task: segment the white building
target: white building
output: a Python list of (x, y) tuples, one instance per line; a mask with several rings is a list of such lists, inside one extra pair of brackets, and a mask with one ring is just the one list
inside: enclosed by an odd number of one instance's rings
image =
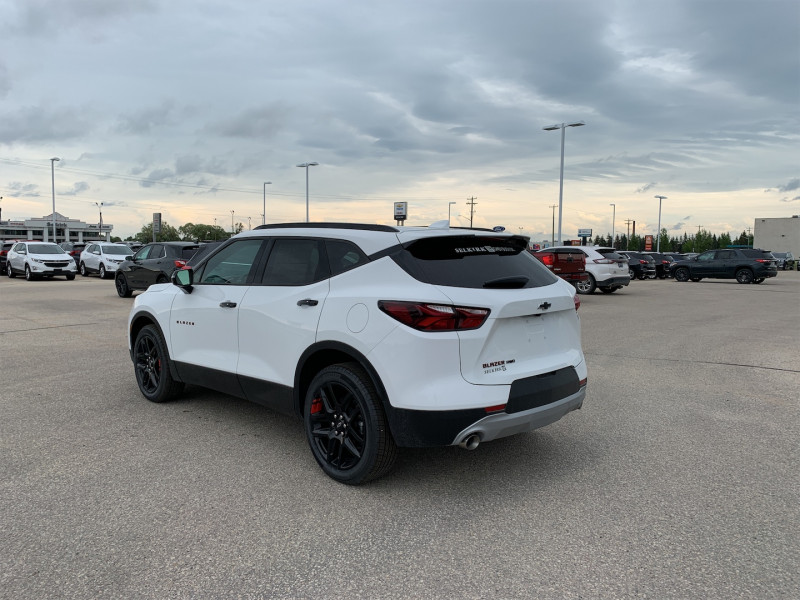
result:
[(53, 240), (53, 213), (39, 218), (30, 218), (22, 220), (14, 220), (0, 221), (0, 240), (24, 240), (64, 242), (62, 241), (82, 242), (109, 241), (113, 228), (111, 224), (103, 223), (102, 227), (98, 224), (89, 224), (79, 220), (67, 218), (56, 211), (55, 216), (56, 233)]
[(795, 258), (800, 257), (800, 214), (792, 217), (782, 218), (755, 218), (753, 247), (776, 252), (791, 252)]

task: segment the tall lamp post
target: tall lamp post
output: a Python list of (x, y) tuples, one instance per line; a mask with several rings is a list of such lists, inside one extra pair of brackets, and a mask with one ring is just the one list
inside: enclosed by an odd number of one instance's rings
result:
[(555, 208), (559, 205), (549, 205), (551, 206), (549, 207), (553, 209), (552, 216), (552, 229), (551, 246), (555, 246)]
[(613, 207), (612, 212), (612, 225), (611, 242), (611, 246), (614, 247), (615, 231), (615, 203), (611, 203), (609, 204)]
[(448, 201), (448, 227), (450, 226), (451, 214), (451, 206), (455, 204), (457, 204), (458, 203), (454, 201), (450, 201), (449, 203)]
[(231, 217), (232, 221), (231, 222), (232, 226), (231, 227), (231, 236), (235, 235), (234, 234), (234, 215), (235, 211), (233, 210), (231, 210)]
[(306, 173), (306, 222), (309, 222), (309, 177), (308, 173), (309, 167), (313, 166), (317, 166), (320, 164), (316, 162), (308, 162), (295, 165), (301, 168), (305, 168)]
[(273, 182), (269, 181), (264, 183), (263, 187), (264, 191), (263, 204), (262, 221), (262, 225), (266, 224), (265, 223), (266, 205), (266, 186), (271, 184)]
[(103, 224), (102, 217), (102, 210), (103, 202), (97, 203), (99, 202), (95, 202), (95, 205), (98, 206), (99, 210), (99, 233), (102, 239), (103, 232), (102, 231)]
[(560, 246), (562, 242), (562, 226), (563, 192), (564, 153), (565, 143), (565, 131), (567, 127), (577, 127), (586, 125), (582, 120), (578, 122), (570, 123), (562, 123), (542, 128), (546, 131), (557, 130), (561, 129), (561, 152), (560, 175), (559, 200), (558, 239)]
[(51, 171), (52, 193), (52, 213), (53, 239), (53, 243), (56, 243), (56, 223), (55, 198), (54, 175), (54, 162), (61, 160), (57, 157), (50, 158), (51, 164)]
[(660, 252), (660, 232), (661, 226), (660, 228), (661, 218), (661, 210), (662, 200), (667, 199), (667, 196), (657, 195), (653, 197), (659, 199), (659, 213), (658, 220), (657, 243), (657, 252)]

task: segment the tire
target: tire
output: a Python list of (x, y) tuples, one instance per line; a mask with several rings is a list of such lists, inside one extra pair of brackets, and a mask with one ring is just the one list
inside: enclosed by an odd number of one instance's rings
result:
[(754, 276), (751, 270), (746, 268), (742, 268), (737, 271), (735, 275), (737, 282), (741, 284), (751, 284), (754, 280)]
[(27, 281), (31, 281), (35, 278), (31, 271), (29, 265), (25, 264), (25, 278)]
[(182, 391), (184, 384), (173, 379), (169, 367), (171, 363), (165, 344), (159, 331), (154, 325), (147, 325), (140, 330), (136, 337), (133, 348), (133, 358), (136, 380), (142, 395), (152, 402), (161, 403), (172, 399)]
[(755, 284), (760, 284), (764, 282), (765, 280), (765, 278), (757, 278), (752, 282)]
[(132, 291), (128, 285), (125, 276), (120, 274), (115, 279), (115, 285), (118, 295), (123, 298), (128, 298), (132, 296)]
[(70, 281), (75, 280), (76, 277), (75, 274), (67, 274), (66, 277), (66, 279)]
[(629, 269), (629, 276), (631, 280), (637, 279), (636, 278), (636, 274), (634, 270), (633, 269)]
[(99, 267), (99, 275), (100, 279), (106, 279), (107, 274), (106, 271), (105, 266), (101, 263)]
[(392, 437), (379, 395), (367, 373), (357, 363), (344, 363), (323, 368), (313, 379), (306, 395), (303, 411), (306, 434), (313, 456), (325, 473), (336, 481), (351, 485), (356, 485), (382, 476), (392, 469), (398, 453), (397, 447)]
[(167, 283), (169, 280), (165, 275), (161, 274), (156, 278), (156, 283), (159, 284)]
[(616, 291), (621, 288), (617, 286), (609, 286), (605, 287), (601, 287), (600, 289), (602, 293), (608, 294), (616, 292)]
[(685, 282), (689, 280), (690, 274), (688, 268), (680, 267), (675, 270), (674, 275), (674, 279), (679, 282)]
[(7, 262), (6, 268), (6, 273), (9, 278), (15, 278), (16, 276), (10, 263), (11, 262)]
[(79, 266), (79, 270), (81, 275), (84, 277), (88, 277), (89, 274), (86, 268), (85, 263), (81, 262)]
[(689, 279), (693, 282), (698, 282), (702, 280), (702, 278), (698, 277), (692, 277)]
[(595, 291), (596, 287), (596, 280), (592, 274), (588, 274), (588, 278), (586, 281), (582, 281), (576, 282), (576, 289), (579, 294), (591, 294)]

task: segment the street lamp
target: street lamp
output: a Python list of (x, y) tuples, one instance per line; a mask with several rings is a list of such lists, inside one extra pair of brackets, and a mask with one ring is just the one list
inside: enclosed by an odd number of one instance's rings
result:
[(658, 220), (657, 243), (657, 252), (660, 252), (660, 232), (661, 226), (660, 228), (661, 218), (661, 207), (662, 201), (668, 197), (660, 195), (656, 195), (653, 197), (659, 199), (659, 213)]
[(53, 237), (53, 243), (57, 242), (56, 241), (56, 224), (55, 199), (54, 176), (54, 162), (61, 160), (57, 157), (50, 158), (51, 164), (51, 171), (52, 193), (52, 215)]
[(306, 222), (309, 222), (309, 177), (308, 173), (309, 167), (313, 166), (317, 166), (320, 164), (316, 162), (308, 162), (295, 165), (301, 168), (305, 168), (306, 174)]
[(555, 246), (555, 208), (559, 205), (549, 205), (551, 206), (549, 207), (553, 209), (552, 216), (552, 221), (551, 246)]
[(562, 123), (542, 128), (546, 131), (556, 130), (560, 129), (562, 133), (561, 136), (561, 153), (560, 176), (559, 201), (558, 237), (560, 246), (562, 242), (562, 219), (563, 197), (563, 182), (564, 160), (565, 133), (566, 127), (577, 127), (586, 125), (582, 120), (578, 122), (570, 123)]
[(451, 206), (455, 204), (457, 204), (458, 203), (454, 201), (450, 201), (448, 204), (448, 227), (450, 226), (451, 212)]
[(99, 210), (99, 229), (100, 235), (102, 238), (102, 210), (103, 202), (97, 203), (99, 202), (95, 202), (95, 205), (98, 206)]
[(612, 225), (611, 242), (611, 246), (614, 247), (615, 229), (615, 203), (611, 203), (609, 204), (613, 207), (612, 214)]
[(232, 225), (231, 230), (231, 234), (233, 237), (234, 233), (234, 210), (231, 210), (231, 216), (232, 222), (231, 220)]
[(273, 182), (269, 181), (264, 183), (263, 187), (264, 191), (263, 205), (262, 220), (262, 225), (266, 224), (265, 223), (266, 203), (266, 186), (272, 183)]

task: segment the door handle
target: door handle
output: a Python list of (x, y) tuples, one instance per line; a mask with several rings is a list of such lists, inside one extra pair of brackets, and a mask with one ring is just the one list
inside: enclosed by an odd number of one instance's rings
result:
[(238, 305), (237, 304), (236, 302), (224, 301), (219, 304), (220, 307), (227, 308), (234, 308)]
[(303, 299), (298, 301), (297, 304), (299, 306), (314, 306), (318, 305), (318, 301), (313, 299), (310, 299), (306, 298), (308, 299)]

